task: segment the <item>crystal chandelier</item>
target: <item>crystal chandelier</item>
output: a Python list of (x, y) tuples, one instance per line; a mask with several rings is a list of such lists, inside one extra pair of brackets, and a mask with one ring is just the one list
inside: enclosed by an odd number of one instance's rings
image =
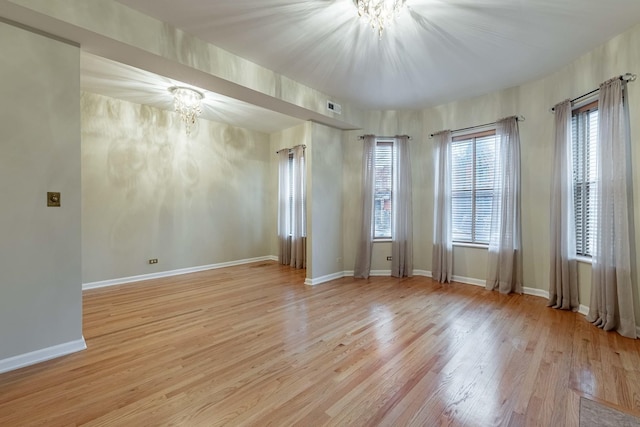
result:
[(377, 30), (381, 39), (382, 35), (384, 29), (392, 25), (396, 16), (400, 13), (405, 3), (405, 0), (353, 0), (357, 7), (359, 16), (366, 20), (371, 26), (373, 30)]
[(195, 124), (198, 117), (202, 112), (201, 105), (201, 100), (205, 97), (202, 93), (191, 88), (179, 86), (169, 88), (169, 91), (174, 95), (174, 107), (176, 112), (180, 114), (181, 119), (185, 125), (186, 134), (190, 136), (192, 128)]

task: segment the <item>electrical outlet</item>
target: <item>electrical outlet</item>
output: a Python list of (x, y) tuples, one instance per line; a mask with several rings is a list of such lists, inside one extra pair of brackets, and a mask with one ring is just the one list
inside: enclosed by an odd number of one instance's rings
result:
[(158, 259), (149, 259), (149, 264), (156, 264), (158, 263)]
[(60, 192), (47, 192), (47, 206), (50, 207), (60, 207), (61, 205), (61, 201)]
[(391, 261), (392, 260), (392, 256), (387, 256), (386, 259), (387, 261)]

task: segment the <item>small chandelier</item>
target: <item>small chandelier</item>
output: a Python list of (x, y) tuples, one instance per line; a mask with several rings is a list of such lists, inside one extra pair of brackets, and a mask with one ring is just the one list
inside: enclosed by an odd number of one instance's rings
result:
[(384, 29), (392, 25), (396, 17), (401, 11), (405, 4), (405, 0), (353, 0), (358, 10), (359, 16), (367, 21), (371, 25), (372, 29), (378, 31), (380, 39), (382, 38), (382, 34)]
[(190, 136), (192, 128), (195, 124), (198, 117), (202, 112), (201, 105), (201, 101), (205, 96), (200, 92), (190, 88), (181, 86), (170, 87), (169, 90), (174, 96), (174, 106), (175, 110), (180, 116), (185, 125), (186, 134)]

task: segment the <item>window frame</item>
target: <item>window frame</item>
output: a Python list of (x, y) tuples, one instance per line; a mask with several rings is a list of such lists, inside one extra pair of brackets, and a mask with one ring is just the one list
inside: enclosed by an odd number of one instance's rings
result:
[[(287, 175), (287, 205), (286, 220), (287, 228), (286, 233), (290, 238), (293, 234), (293, 227), (295, 212), (295, 207), (293, 202), (294, 196), (294, 167), (294, 154), (292, 149), (290, 149), (288, 154)], [(307, 220), (306, 216), (307, 208), (307, 193), (305, 188), (303, 188), (303, 198), (302, 203), (304, 215), (302, 215), (301, 233), (302, 237), (307, 237)], [(305, 170), (305, 174), (303, 174), (303, 182), (301, 183), (302, 187), (306, 186), (306, 157), (304, 157), (302, 166)]]
[[(393, 240), (393, 213), (394, 193), (393, 195), (395, 164), (396, 157), (394, 140), (390, 138), (376, 138), (376, 157), (375, 155), (376, 163), (374, 167), (373, 200), (374, 204), (373, 209), (373, 225), (372, 223), (373, 239), (374, 242), (389, 242)], [(378, 146), (389, 146), (391, 150), (390, 169), (391, 167), (389, 180), (390, 184), (390, 207), (391, 205), (389, 216), (389, 235), (376, 237), (376, 206), (375, 208), (377, 186), (378, 180), (377, 181), (378, 155)]]
[[(596, 231), (595, 226), (595, 211), (590, 215), (589, 205), (593, 211), (597, 208), (596, 192), (598, 183), (597, 169), (592, 177), (588, 173), (591, 162), (597, 162), (597, 145), (599, 141), (598, 133), (592, 141), (589, 133), (590, 125), (581, 121), (582, 116), (587, 118), (583, 121), (590, 120), (589, 115), (597, 111), (597, 120), (599, 120), (599, 106), (597, 100), (572, 109), (571, 126), (571, 150), (572, 156), (571, 160), (573, 199), (574, 230), (576, 249), (575, 256), (585, 261), (591, 261), (593, 256), (593, 243)], [(581, 178), (577, 169), (583, 170)], [(581, 206), (578, 206), (578, 198), (581, 200)], [(577, 196), (580, 189), (581, 197)], [(582, 143), (580, 147), (575, 146)], [(581, 156), (579, 160), (576, 155)], [(590, 150), (595, 150), (592, 154)], [(598, 126), (596, 122), (596, 131)], [(580, 221), (577, 220), (580, 215)]]
[[(479, 241), (476, 233), (478, 224), (477, 211), (477, 195), (478, 191), (477, 184), (478, 179), (477, 168), (477, 139), (493, 136), (495, 143), (496, 131), (496, 127), (489, 128), (470, 133), (463, 133), (452, 136), (450, 154), (450, 186), (451, 208), (451, 229), (452, 227), (451, 237), (453, 245), (486, 249), (489, 245), (489, 241)], [(453, 152), (453, 148), (456, 143), (471, 140), (472, 152), (471, 164), (472, 168), (471, 190), (454, 190), (454, 178), (453, 171), (454, 167)], [(471, 240), (456, 240), (453, 233), (454, 223), (454, 213), (453, 204), (457, 192), (471, 192), (470, 200), (471, 200)], [(491, 189), (483, 189), (490, 192), (493, 196), (495, 186), (492, 182)]]

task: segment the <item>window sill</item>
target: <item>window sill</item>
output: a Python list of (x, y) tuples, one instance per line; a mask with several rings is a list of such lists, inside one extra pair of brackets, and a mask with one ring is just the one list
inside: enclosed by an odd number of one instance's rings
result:
[(576, 259), (579, 262), (583, 263), (592, 264), (592, 259), (591, 257), (577, 256)]
[(484, 249), (488, 249), (488, 245), (472, 243), (457, 242), (453, 242), (451, 246), (458, 247), (464, 247), (473, 248)]
[(392, 239), (390, 238), (388, 239), (375, 239), (374, 238), (373, 243), (388, 243), (392, 242)]

